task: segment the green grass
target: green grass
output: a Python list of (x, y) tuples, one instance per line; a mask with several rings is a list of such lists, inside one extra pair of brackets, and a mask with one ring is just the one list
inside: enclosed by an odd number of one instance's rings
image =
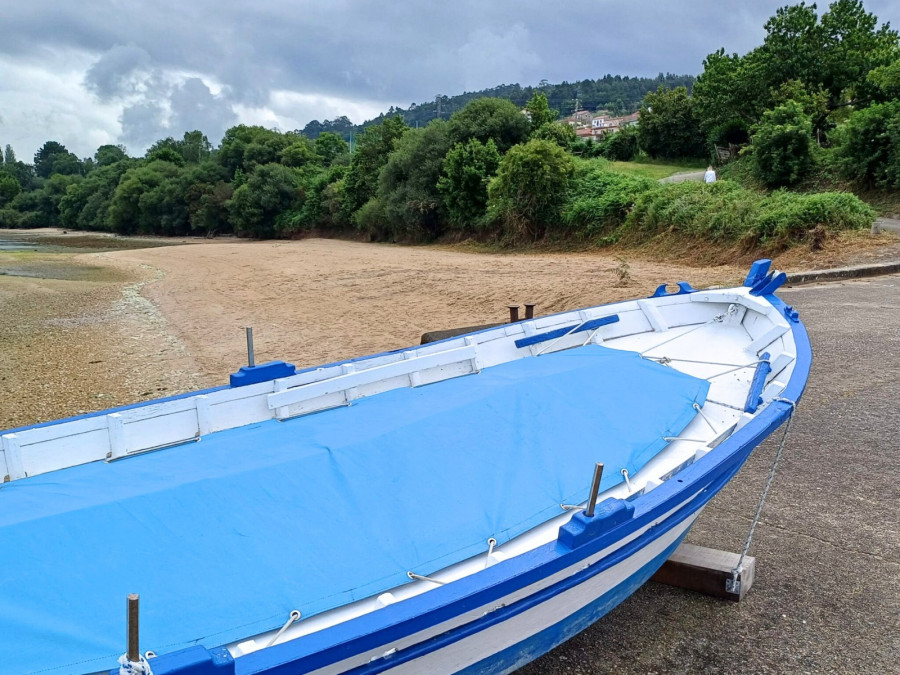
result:
[(645, 156), (640, 156), (635, 161), (625, 162), (609, 161), (609, 169), (621, 173), (657, 180), (670, 176), (677, 173), (706, 170), (707, 162), (701, 159), (691, 160), (655, 160)]

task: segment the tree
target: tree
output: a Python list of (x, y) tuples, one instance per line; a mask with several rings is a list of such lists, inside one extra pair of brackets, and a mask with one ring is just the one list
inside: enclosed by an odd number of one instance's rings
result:
[(376, 194), (379, 174), (398, 140), (410, 130), (401, 117), (387, 118), (381, 124), (369, 127), (358, 137), (356, 149), (352, 157), (350, 167), (345, 179), (344, 194), (344, 209), (345, 217), (349, 221), (352, 215)]
[(101, 145), (94, 154), (94, 161), (98, 167), (107, 166), (127, 158), (126, 148), (122, 145)]
[(77, 175), (82, 172), (81, 163), (77, 156), (70, 152), (61, 144), (55, 141), (47, 141), (36, 153), (34, 159), (34, 171), (40, 178), (49, 178), (52, 174)]
[(673, 158), (698, 157), (708, 155), (699, 123), (693, 113), (692, 102), (685, 87), (680, 87), (667, 91), (661, 86), (657, 92), (646, 94), (640, 113), (640, 121), (638, 127), (638, 137), (640, 145), (651, 157)]
[(881, 104), (876, 104), (852, 113), (847, 121), (835, 134), (835, 159), (842, 176), (868, 186), (900, 187), (900, 101), (896, 100)]
[(804, 177), (813, 163), (812, 152), (812, 126), (808, 116), (804, 114), (802, 106), (794, 101), (788, 101), (764, 114), (761, 122), (754, 130), (751, 140), (752, 163), (757, 177), (770, 186), (785, 186), (794, 184)]
[(316, 153), (311, 142), (307, 138), (299, 137), (295, 142), (285, 148), (280, 155), (280, 160), (282, 164), (289, 167), (298, 168), (311, 164), (322, 164), (322, 157)]
[(434, 120), (423, 129), (412, 130), (400, 138), (379, 176), (378, 196), (393, 233), (405, 238), (434, 238), (441, 234), (447, 218), (442, 197), (437, 187), (446, 154), (451, 146), (448, 130), (448, 123), (442, 120)]
[(110, 203), (122, 176), (130, 169), (137, 165), (137, 161), (127, 158), (112, 164), (101, 166), (87, 175), (85, 179), (68, 187), (58, 206), (60, 217), (60, 224), (66, 227), (88, 230), (109, 230), (108, 212)]
[(212, 146), (205, 134), (198, 130), (185, 132), (180, 145), (180, 152), (187, 163), (194, 164), (198, 164), (211, 157)]
[[(107, 221), (109, 229), (120, 234), (144, 233), (149, 234), (183, 234), (186, 230), (185, 225), (187, 221), (186, 209), (182, 208), (169, 196), (169, 182), (181, 173), (181, 169), (177, 164), (167, 161), (158, 160), (147, 162), (129, 169), (121, 178), (110, 201), (107, 213)], [(163, 148), (159, 152), (171, 151), (171, 148)]]
[(227, 130), (223, 138), (217, 157), (218, 161), (229, 170), (232, 177), (239, 168), (246, 173), (253, 171), (257, 166), (270, 163), (278, 162), (282, 151), (300, 138), (299, 134), (291, 132), (284, 133), (259, 126), (238, 125)]
[(185, 165), (185, 160), (180, 151), (168, 145), (160, 145), (159, 143), (150, 148), (145, 155), (148, 162), (153, 162), (158, 161), (170, 163), (176, 166), (181, 167)]
[(870, 72), (867, 77), (867, 82), (879, 92), (878, 100), (882, 102), (894, 99), (900, 99), (900, 57), (887, 65), (877, 67)]
[(258, 166), (244, 184), (235, 190), (232, 199), (226, 204), (230, 221), (238, 235), (262, 238), (274, 236), (280, 229), (279, 217), (290, 209), (300, 207), (300, 190), (301, 184), (300, 177), (296, 170), (275, 163)]
[(10, 144), (5, 145), (4, 158), (4, 163), (8, 165), (10, 164), (14, 164), (17, 162), (16, 157), (14, 150)]
[(632, 125), (623, 127), (619, 132), (608, 134), (599, 142), (600, 150), (600, 154), (607, 159), (615, 161), (631, 161), (638, 153), (639, 149), (638, 128)]
[(325, 132), (318, 135), (314, 142), (314, 149), (316, 154), (319, 155), (326, 166), (330, 166), (340, 157), (349, 154), (349, 145), (340, 135), (330, 132)]
[(488, 199), (488, 182), (496, 174), (500, 161), (500, 155), (492, 138), (485, 144), (474, 138), (463, 144), (456, 144), (447, 154), (443, 163), (443, 175), (439, 180), (437, 186), (443, 197), (449, 216), (450, 221), (458, 227), (463, 229), (473, 227), (485, 216)]
[(546, 122), (532, 132), (531, 137), (533, 139), (545, 140), (553, 142), (565, 149), (569, 149), (578, 141), (578, 137), (573, 127), (567, 123), (551, 122)]
[(560, 214), (570, 179), (574, 172), (574, 159), (554, 143), (541, 140), (532, 140), (525, 144), (514, 146), (501, 160), (497, 176), (489, 183), (489, 212), (503, 224), (508, 232), (535, 240), (545, 235), (549, 229), (561, 221)]
[(510, 101), (497, 98), (480, 98), (470, 102), (461, 110), (453, 114), (449, 121), (449, 133), (453, 143), (464, 143), (473, 137), (485, 144), (489, 139), (493, 139), (499, 152), (504, 153), (514, 145), (526, 141), (530, 130), (530, 122), (517, 106)]
[(5, 173), (0, 173), (0, 207), (4, 207), (15, 197), (21, 192), (21, 187), (17, 179), (13, 175), (3, 172)]
[(530, 119), (532, 131), (536, 131), (544, 125), (552, 123), (557, 119), (558, 111), (550, 110), (546, 95), (541, 92), (536, 92), (526, 105), (525, 108)]

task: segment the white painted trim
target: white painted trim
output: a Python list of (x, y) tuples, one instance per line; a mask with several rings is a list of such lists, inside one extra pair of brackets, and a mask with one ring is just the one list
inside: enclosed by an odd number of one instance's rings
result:
[[(477, 351), (474, 345), (467, 346), (427, 355), (418, 356), (414, 359), (400, 361), (362, 370), (344, 370), (343, 374), (323, 381), (309, 384), (270, 394), (267, 398), (267, 404), (270, 409), (296, 404), (318, 397), (341, 392), (356, 387), (430, 368), (448, 365), (465, 361), (470, 361), (476, 359)], [(348, 368), (353, 366), (344, 364)]]
[(5, 458), (6, 472), (10, 480), (15, 480), (27, 477), (26, 476), (21, 457), (19, 438), (16, 434), (8, 434), (0, 437), (0, 444)]

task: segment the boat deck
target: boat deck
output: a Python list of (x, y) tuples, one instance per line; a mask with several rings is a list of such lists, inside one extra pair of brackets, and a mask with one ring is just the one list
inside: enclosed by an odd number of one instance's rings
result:
[(560, 504), (584, 501), (596, 460), (606, 463), (603, 491), (622, 481), (621, 468), (634, 474), (687, 426), (707, 397), (708, 383), (625, 351), (590, 345), (486, 368), (481, 373), (414, 388), (394, 389), (341, 407), (284, 421), (268, 421), (207, 435), (199, 442), (108, 462), (95, 462), (7, 483), (0, 487), (0, 549), (7, 551), (0, 580), (0, 662), (8, 672), (88, 672), (110, 666), (122, 651), (125, 594), (137, 591), (142, 597), (141, 633), (143, 647), (163, 654), (194, 643), (213, 646), (280, 627), (294, 609), (306, 617), (408, 582), (407, 571), (424, 575), (487, 551), (491, 536), (500, 544), (559, 514)]

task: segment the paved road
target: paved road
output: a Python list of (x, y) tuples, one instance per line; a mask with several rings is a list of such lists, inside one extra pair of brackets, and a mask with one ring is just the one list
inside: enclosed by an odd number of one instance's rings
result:
[[(757, 558), (757, 579), (745, 601), (733, 604), (650, 582), (600, 622), (521, 671), (524, 675), (607, 673), (900, 673), (900, 358), (900, 275), (783, 290), (782, 296), (799, 310), (811, 336), (815, 355), (812, 374), (751, 550)], [(692, 543), (737, 551), (741, 547), (776, 447), (772, 438), (759, 448), (743, 470), (705, 510), (687, 539)]]

